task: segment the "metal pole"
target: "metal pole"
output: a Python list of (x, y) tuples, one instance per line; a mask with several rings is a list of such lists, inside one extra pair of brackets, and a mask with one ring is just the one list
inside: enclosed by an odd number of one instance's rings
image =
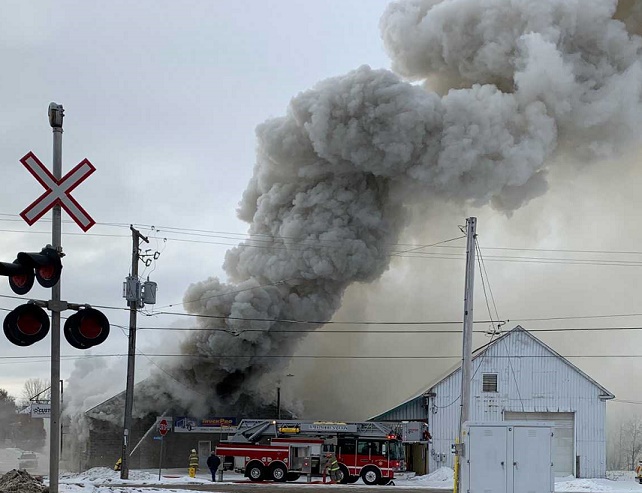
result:
[[(130, 314), (128, 356), (126, 394), (124, 419), (123, 440), (121, 460), (122, 460), (120, 479), (128, 479), (129, 467), (129, 457), (128, 450), (132, 424), (133, 395), (135, 364), (136, 338), (136, 331), (138, 300), (129, 302)], [(138, 278), (139, 246), (140, 239), (149, 242), (147, 238), (140, 234), (131, 224), (130, 229), (132, 232), (132, 265), (131, 274), (133, 278)]]
[[(62, 455), (62, 453), (64, 436), (63, 423), (61, 418), (60, 427), (60, 451)], [(60, 383), (60, 405), (61, 409), (62, 409), (64, 401), (64, 392), (63, 381), (61, 378)]]
[(280, 420), (281, 418), (281, 389), (280, 385), (278, 386), (277, 387), (277, 419)]
[[(50, 376), (51, 388), (50, 444), (49, 489), (50, 493), (58, 493), (59, 479), (60, 433), (60, 414), (61, 410), (60, 389), (56, 384), (60, 379), (60, 316), (61, 280), (52, 287), (52, 298), (50, 308), (52, 312), (51, 335), (51, 372)], [(53, 133), (53, 175), (56, 180), (60, 180), (62, 176), (62, 135), (63, 131), (62, 124), (63, 106), (52, 103), (49, 106), (49, 118)], [(61, 205), (54, 205), (52, 213), (52, 246), (56, 251), (61, 252)], [(51, 117), (54, 112), (59, 112), (59, 118)]]
[(463, 423), (469, 420), (470, 414), (470, 397), (472, 366), (472, 341), (473, 319), (473, 299), (475, 256), (476, 224), (477, 220), (474, 216), (467, 219), (467, 249), (465, 283), (464, 310), (463, 337), (462, 366), (461, 409), (460, 422), (460, 434)]
[(163, 451), (163, 446), (164, 438), (165, 437), (161, 436), (160, 441), (161, 442), (160, 447), (159, 466), (159, 474), (158, 479), (160, 482), (161, 478), (162, 465)]

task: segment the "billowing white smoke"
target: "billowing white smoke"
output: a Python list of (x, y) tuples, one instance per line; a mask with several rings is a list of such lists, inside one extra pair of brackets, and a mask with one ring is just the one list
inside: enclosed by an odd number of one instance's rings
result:
[[(90, 430), (90, 424), (86, 417), (85, 412), (102, 403), (122, 390), (121, 386), (124, 379), (124, 368), (109, 365), (105, 359), (99, 358), (78, 359), (64, 389), (62, 404), (63, 410), (63, 426), (65, 430), (64, 441), (65, 445), (63, 458), (66, 462), (66, 467), (70, 467), (74, 470), (87, 456), (86, 444), (89, 438)], [(122, 426), (122, 403), (118, 402), (117, 408), (102, 407), (100, 411), (93, 413), (92, 417), (112, 422), (116, 425)], [(102, 383), (97, 387), (96, 382)], [(107, 374), (111, 378), (104, 378)]]
[[(193, 389), (213, 397), (209, 403), (216, 409), (258, 392), (263, 375), (283, 368), (301, 337), (333, 316), (348, 284), (375, 280), (385, 271), (404, 221), (404, 203), (420, 199), (423, 194), (481, 205), (488, 203), (507, 213), (546, 191), (546, 165), (556, 152), (573, 153), (575, 159), (588, 160), (611, 155), (633, 138), (642, 123), (640, 97), (642, 93), (641, 39), (628, 33), (623, 23), (613, 20), (616, 0), (411, 0), (392, 3), (381, 19), (381, 31), (396, 74), (425, 84), (413, 85), (392, 72), (363, 66), (345, 76), (329, 79), (292, 99), (286, 115), (258, 126), (258, 153), (254, 174), (240, 204), (239, 217), (250, 223), (251, 239), (228, 252), (224, 267), (230, 278), (227, 284), (211, 278), (191, 286), (185, 296), (186, 310), (204, 316), (183, 346), (186, 357), (171, 369)], [(217, 384), (218, 397), (212, 394), (212, 384)], [(311, 321), (307, 324), (291, 323), (286, 320)], [(170, 397), (181, 401), (179, 391)]]

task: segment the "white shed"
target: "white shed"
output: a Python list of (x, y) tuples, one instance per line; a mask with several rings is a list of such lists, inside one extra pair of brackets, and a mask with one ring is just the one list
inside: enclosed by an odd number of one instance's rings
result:
[[(556, 476), (574, 476), (587, 478), (606, 477), (606, 446), (605, 431), (606, 401), (615, 398), (613, 394), (526, 330), (518, 326), (476, 351), (473, 355), (470, 422), (491, 422), (505, 420), (527, 420), (551, 422), (554, 427), (554, 468)], [(461, 369), (459, 364), (426, 390), (392, 409), (372, 418), (377, 421), (423, 420), (427, 422), (432, 438), (425, 451), (428, 472), (443, 466), (453, 467), (452, 445), (458, 434), (460, 410)], [(418, 457), (425, 454), (412, 453)]]

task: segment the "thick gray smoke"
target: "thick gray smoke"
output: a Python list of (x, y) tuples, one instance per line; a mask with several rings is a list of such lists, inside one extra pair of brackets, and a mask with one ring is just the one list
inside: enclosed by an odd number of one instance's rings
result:
[[(208, 405), (218, 410), (243, 403), (248, 394), (261, 401), (261, 379), (284, 368), (305, 331), (321, 326), (340, 307), (343, 291), (352, 283), (374, 281), (387, 269), (404, 221), (404, 206), (427, 196), (494, 207), (508, 213), (547, 191), (546, 166), (559, 153), (583, 162), (611, 156), (632, 140), (642, 123), (642, 93), (641, 38), (630, 34), (624, 23), (614, 19), (616, 0), (411, 0), (392, 3), (381, 19), (381, 32), (395, 72), (361, 67), (343, 76), (329, 79), (293, 98), (284, 117), (269, 120), (257, 128), (258, 148), (254, 174), (240, 204), (239, 217), (248, 222), (251, 239), (228, 252), (224, 266), (230, 280), (225, 284), (214, 277), (192, 285), (185, 295), (185, 309), (210, 318), (199, 318), (198, 329), (182, 344), (186, 357), (169, 369), (198, 394), (212, 396)], [(199, 398), (183, 399), (179, 385), (169, 390), (163, 374), (157, 375), (168, 398), (192, 406)], [(640, 14), (632, 7), (630, 16)]]

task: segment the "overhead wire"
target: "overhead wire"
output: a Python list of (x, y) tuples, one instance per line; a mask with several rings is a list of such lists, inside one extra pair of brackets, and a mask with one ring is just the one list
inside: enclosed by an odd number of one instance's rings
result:
[[(344, 360), (454, 360), (460, 360), (462, 355), (392, 355), (388, 354), (376, 355), (298, 355), (254, 355), (253, 358), (260, 359), (289, 359)], [(533, 359), (557, 359), (561, 356), (567, 359), (608, 359), (615, 358), (638, 359), (642, 358), (642, 354), (572, 354), (544, 355), (514, 355), (509, 358), (516, 359), (528, 358)], [(166, 357), (212, 359), (238, 359), (247, 358), (247, 355), (221, 355), (215, 356), (198, 353), (145, 353), (150, 357)], [(111, 353), (97, 354), (93, 353), (84, 355), (61, 355), (61, 359), (70, 359), (104, 357), (126, 357), (128, 353)], [(44, 353), (43, 355), (13, 356), (9, 355), (1, 356), (2, 360), (20, 360), (37, 358), (49, 361), (50, 355)], [(503, 355), (493, 356), (502, 359), (510, 357)]]
[[(279, 237), (279, 240), (291, 240), (301, 243), (297, 246), (290, 244), (286, 247), (274, 245), (274, 237), (268, 234), (254, 233), (238, 233), (174, 227), (167, 226), (159, 227), (153, 225), (142, 224), (138, 226), (181, 235), (203, 237), (227, 239), (249, 243), (212, 242), (168, 237), (167, 241), (210, 244), (243, 248), (258, 248), (299, 250), (303, 248), (308, 248), (307, 244), (311, 243), (318, 247), (328, 247), (341, 245), (341, 240), (329, 240), (318, 238)], [(486, 256), (486, 261), (493, 261), (552, 264), (617, 266), (632, 267), (642, 266), (642, 260), (567, 258), (508, 256)], [(560, 253), (614, 255), (642, 255), (642, 251), (625, 250), (555, 249), (516, 247), (485, 247), (486, 250), (511, 251), (555, 252)], [(388, 256), (450, 260), (458, 260), (463, 258), (463, 254), (452, 254), (445, 252), (418, 252), (430, 245), (410, 245), (402, 243), (397, 243), (390, 246), (404, 247), (411, 246), (399, 251), (394, 251)], [(129, 238), (129, 235), (114, 235), (95, 233), (79, 233), (65, 232), (64, 235), (74, 235)], [(442, 249), (456, 249), (461, 250), (461, 248), (442, 244), (464, 237), (458, 237), (442, 242), (437, 242), (434, 247)], [(123, 228), (129, 228), (129, 224), (121, 223), (106, 223), (96, 225)], [(5, 232), (51, 234), (47, 231), (34, 231), (0, 230)], [(0, 221), (19, 221), (19, 219), (0, 219)], [(0, 216), (16, 216), (7, 214), (0, 214)]]
[[(490, 310), (489, 300), (486, 291), (486, 284), (488, 284), (488, 290), (495, 311), (495, 315), (498, 321), (499, 319), (499, 315), (487, 272), (478, 238), (477, 236), (475, 239), (475, 244), (478, 262), (485, 300), (489, 315), (492, 319), (492, 314)], [(515, 385), (517, 394), (523, 411), (525, 410), (524, 402), (521, 397), (521, 393), (519, 389), (519, 385), (510, 356), (510, 352), (505, 337), (500, 339), (503, 343), (504, 348), (508, 357), (508, 362)], [(499, 327), (496, 328), (493, 323), (493, 338), (496, 334), (500, 334)], [(478, 368), (481, 368), (481, 361), (480, 364)], [(491, 342), (489, 345), (493, 342), (491, 337)]]

